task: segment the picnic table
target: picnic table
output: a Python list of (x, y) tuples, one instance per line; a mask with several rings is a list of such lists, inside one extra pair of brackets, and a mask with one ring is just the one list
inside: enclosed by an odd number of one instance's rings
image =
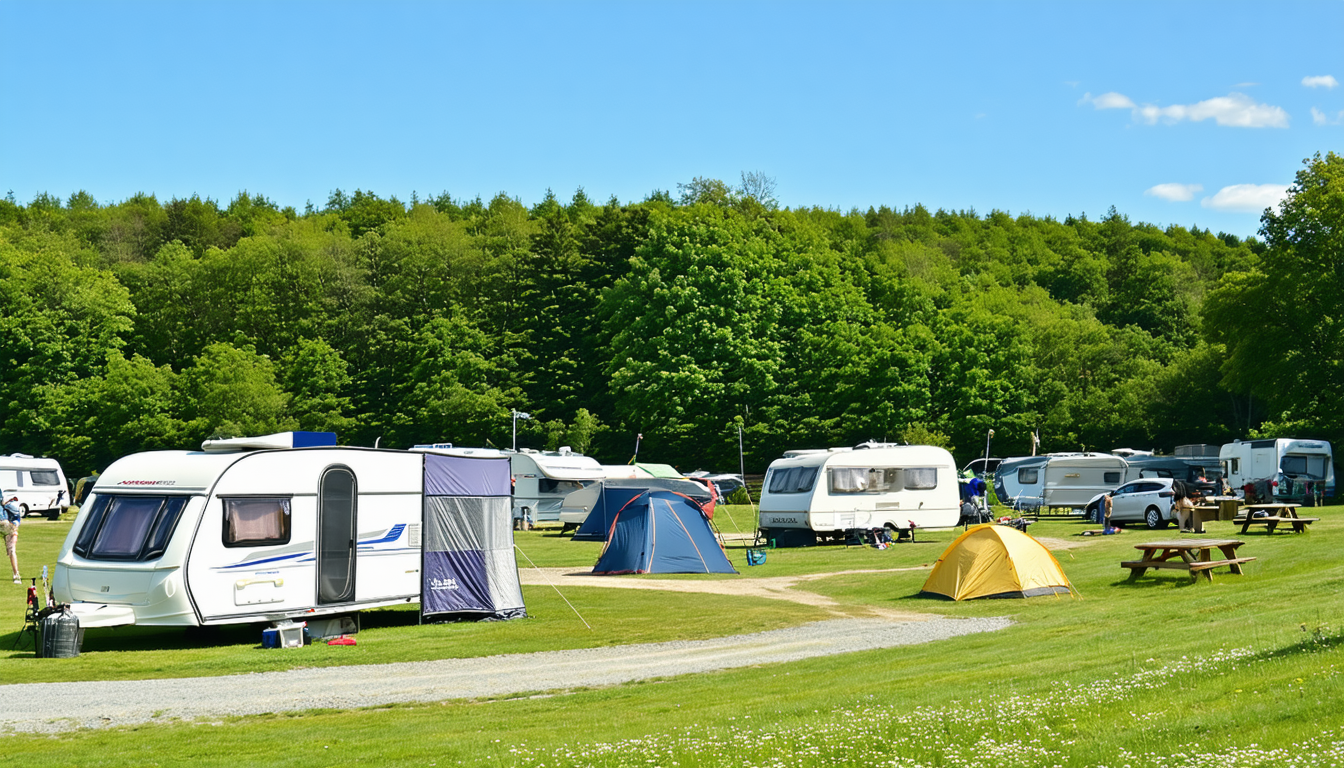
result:
[[(1134, 561), (1122, 561), (1121, 566), (1130, 569), (1129, 581), (1136, 580), (1149, 569), (1173, 569), (1187, 571), (1195, 581), (1201, 576), (1211, 581), (1211, 568), (1226, 566), (1235, 574), (1242, 574), (1241, 564), (1255, 560), (1255, 557), (1237, 557), (1236, 549), (1245, 543), (1238, 540), (1211, 540), (1183, 539), (1177, 540), (1140, 543), (1133, 546), (1142, 552), (1142, 559)], [(1219, 549), (1223, 559), (1214, 560), (1211, 553)]]
[[(1319, 520), (1321, 518), (1300, 518), (1296, 510), (1302, 505), (1289, 503), (1265, 503), (1246, 505), (1243, 511), (1245, 516), (1234, 519), (1234, 524), (1241, 524), (1243, 534), (1247, 533), (1251, 525), (1265, 525), (1267, 533), (1272, 534), (1280, 523), (1287, 523), (1291, 525), (1293, 531), (1299, 533), (1305, 532), (1308, 525)], [(1259, 517), (1255, 516), (1256, 511), (1264, 511), (1266, 515)]]
[(1195, 533), (1204, 533), (1203, 524), (1208, 521), (1223, 520), (1231, 521), (1236, 518), (1241, 499), (1234, 496), (1204, 496), (1203, 503), (1193, 507), (1191, 515), (1192, 525)]

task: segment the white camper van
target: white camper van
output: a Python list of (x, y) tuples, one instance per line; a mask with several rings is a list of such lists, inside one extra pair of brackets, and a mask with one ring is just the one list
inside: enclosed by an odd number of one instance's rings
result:
[(415, 445), (413, 451), (465, 457), (509, 457), (514, 484), (513, 516), (515, 520), (525, 519), (531, 523), (559, 521), (564, 500), (567, 495), (607, 476), (602, 465), (590, 457), (574, 452), (567, 446), (556, 451), (516, 450), (485, 448), (459, 448), (450, 443)]
[(226, 624), (339, 614), (353, 610), (420, 601), (423, 455), (409, 452), (334, 446), (334, 434), (328, 444), (303, 447), (302, 432), (264, 438), (208, 441), (201, 451), (158, 451), (131, 455), (114, 462), (99, 478), (67, 537), (56, 564), (53, 588), (58, 601), (71, 603), (83, 628), (132, 624), (162, 626)]
[(0, 456), (0, 490), (4, 491), (5, 499), (17, 497), (17, 504), (25, 514), (43, 514), (54, 520), (70, 505), (71, 501), (67, 480), (58, 461), (50, 458), (37, 458), (24, 454), (15, 453), (7, 456)]
[(1335, 495), (1335, 476), (1331, 445), (1325, 440), (1280, 439), (1237, 441), (1222, 446), (1219, 455), (1225, 477), (1234, 489), (1240, 490), (1248, 483), (1264, 483), (1266, 487), (1265, 496), (1272, 495), (1275, 502), (1313, 503), (1313, 497), (1331, 497)]
[(913, 523), (918, 528), (954, 528), (960, 516), (956, 466), (950, 453), (938, 447), (867, 443), (856, 447), (790, 451), (769, 465), (760, 502), (760, 528), (767, 539), (790, 529), (837, 537), (847, 529), (884, 527), (905, 530)]

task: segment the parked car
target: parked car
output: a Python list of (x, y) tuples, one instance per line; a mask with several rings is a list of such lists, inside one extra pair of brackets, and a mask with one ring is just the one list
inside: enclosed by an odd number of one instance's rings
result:
[[(1163, 529), (1176, 519), (1173, 510), (1176, 495), (1173, 486), (1175, 478), (1142, 478), (1123, 485), (1113, 491), (1111, 520), (1115, 523), (1141, 522), (1151, 529)], [(1101, 494), (1089, 502), (1087, 509), (1089, 515), (1094, 516), (1105, 494)]]

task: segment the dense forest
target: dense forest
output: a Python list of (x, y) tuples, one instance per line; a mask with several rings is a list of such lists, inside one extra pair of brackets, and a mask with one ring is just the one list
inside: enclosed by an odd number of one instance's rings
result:
[(334, 191), (322, 208), (281, 208), (262, 195), (241, 193), (225, 205), (197, 197), (162, 202), (149, 194), (103, 205), (86, 193), (0, 202), (0, 451), (55, 456), (78, 474), (140, 449), (191, 448), (207, 437), (300, 429), (336, 431), (342, 444), (402, 447), (429, 441), (508, 447), (516, 421), (519, 447), (572, 446), (613, 464), (638, 456), (691, 469), (736, 470), (740, 426), (748, 471), (759, 471), (785, 449), (851, 444), (870, 439), (939, 443), (966, 460), (982, 453), (992, 428), (994, 455), (1027, 454), (1038, 431), (1042, 450), (1155, 448), (1252, 436), (1344, 437), (1344, 159), (1331, 153), (1306, 160), (1283, 207), (1263, 214), (1259, 239), (1132, 222), (1119, 211), (1065, 218), (887, 207), (848, 211), (780, 208), (768, 177), (745, 173), (739, 185), (701, 177), (636, 203), (594, 202), (581, 190), (566, 203), (551, 194), (531, 208), (503, 193), (490, 200), (381, 197), (370, 191)]

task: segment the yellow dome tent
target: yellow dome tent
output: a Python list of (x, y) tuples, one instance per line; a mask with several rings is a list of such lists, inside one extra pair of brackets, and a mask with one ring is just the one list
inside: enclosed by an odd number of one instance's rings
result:
[(1045, 546), (1027, 534), (1010, 527), (990, 524), (972, 527), (955, 540), (940, 556), (921, 592), (947, 597), (957, 601), (986, 597), (1028, 597), (1041, 595), (1069, 593), (1073, 590), (1058, 562)]

